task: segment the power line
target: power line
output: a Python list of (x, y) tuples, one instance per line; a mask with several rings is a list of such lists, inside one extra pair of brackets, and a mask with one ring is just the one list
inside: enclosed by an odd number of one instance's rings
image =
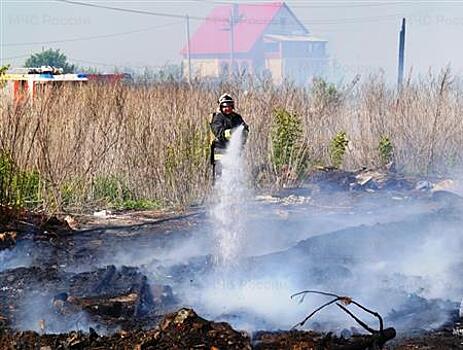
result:
[[(106, 9), (123, 12), (139, 14), (155, 16), (184, 19), (184, 15), (181, 15), (166, 13), (155, 12), (142, 10), (131, 9), (116, 7), (82, 2), (78, 1), (64, 0), (55, 0), (57, 1), (69, 4), (85, 6), (97, 8)], [(191, 19), (197, 19), (202, 20), (206, 18), (200, 17), (190, 16)], [(226, 21), (226, 19), (223, 20)]]
[(364, 17), (360, 17), (344, 18), (328, 20), (316, 20), (302, 19), (301, 22), (306, 22), (312, 24), (310, 25), (324, 24), (328, 25), (333, 24), (345, 24), (358, 23), (373, 22), (400, 18), (406, 16), (402, 14), (389, 14), (391, 15), (374, 16)]
[[(394, 14), (392, 15), (375, 16), (365, 17), (344, 18), (336, 19), (326, 19), (309, 21), (304, 23), (305, 25), (320, 24), (326, 24), (328, 25), (333, 24), (356, 23), (361, 23), (375, 21), (395, 19), (406, 16), (403, 14)], [(55, 0), (57, 1), (69, 4), (93, 7), (123, 12), (147, 15), (158, 16), (162, 17), (185, 18), (183, 15), (155, 12), (117, 7), (87, 3), (70, 0)], [(273, 19), (244, 18), (239, 21), (240, 23), (257, 24), (268, 24), (272, 23)], [(229, 18), (213, 17), (189, 16), (190, 19), (199, 20), (205, 20), (209, 21), (229, 23)], [(260, 6), (257, 3), (256, 6)]]
[[(351, 8), (374, 7), (386, 6), (403, 5), (409, 5), (416, 4), (416, 2), (410, 1), (357, 1), (357, 3), (347, 3), (344, 1), (331, 1), (331, 5), (323, 4), (323, 5), (315, 3), (311, 4), (306, 4), (302, 5), (298, 4), (290, 5), (290, 8), (333, 8), (346, 7)], [(193, 0), (196, 1), (205, 3), (229, 5), (237, 2), (234, 1), (206, 0)], [(262, 6), (262, 4), (256, 3), (248, 3), (244, 2), (243, 5), (250, 6)], [(271, 6), (278, 7), (282, 5), (278, 4), (271, 4), (265, 3), (265, 6)]]
[(343, 1), (335, 1), (330, 5), (291, 5), (291, 8), (337, 8), (342, 7), (355, 8), (370, 7), (393, 6), (399, 6), (404, 5), (408, 6), (413, 5), (437, 6), (456, 5), (462, 5), (462, 3), (457, 1), (376, 1), (357, 1), (357, 3), (347, 3)]
[[(436, 6), (447, 5), (463, 5), (463, 3), (455, 0), (449, 1), (429, 1), (423, 0), (419, 1), (413, 0), (382, 1), (368, 0), (346, 1), (339, 0), (335, 1), (329, 1), (328, 3), (321, 1), (312, 1), (314, 2), (305, 1), (309, 3), (303, 4), (295, 4), (287, 5), (291, 8), (337, 8), (341, 7), (348, 8), (356, 8), (379, 7), (387, 6), (416, 5)], [(194, 0), (194, 1), (213, 4), (220, 4), (229, 5), (237, 2), (232, 0), (228, 1), (214, 0)], [(280, 3), (267, 3), (263, 1), (261, 3), (257, 2), (251, 3), (244, 2), (238, 3), (248, 6), (263, 6), (261, 5), (279, 7)]]
[(93, 36), (81, 37), (69, 39), (56, 40), (46, 41), (26, 42), (3, 44), (0, 46), (10, 46), (8, 47), (16, 46), (39, 45), (51, 44), (60, 43), (82, 41), (93, 40), (97, 39), (115, 37), (137, 33), (149, 31), (181, 23), (183, 23), (179, 21), (170, 23), (156, 26), (149, 27), (142, 29), (134, 30), (130, 31), (113, 33)]
[[(57, 43), (72, 42), (105, 38), (114, 37), (147, 31), (180, 23), (180, 21), (177, 22), (130, 31), (93, 36), (69, 39), (33, 42), (27, 42), (19, 43), (3, 44), (0, 46), (15, 46), (38, 45), (43, 45)], [(333, 20), (302, 20), (300, 21), (306, 25), (332, 25), (351, 24), (385, 20), (394, 20), (404, 16), (400, 14), (392, 14), (394, 15), (374, 16), (366, 17), (344, 18)], [(78, 1), (62, 0), (56, 0), (62, 2), (77, 5), (81, 5), (95, 7), (101, 7), (107, 9), (133, 13), (141, 13), (137, 10), (117, 8), (107, 6), (84, 3)], [(141, 11), (144, 14), (159, 16), (166, 16), (185, 19), (182, 15), (179, 15)], [(247, 19), (242, 21), (252, 24), (268, 23), (272, 22), (269, 20)], [(229, 20), (226, 18), (194, 17), (194, 19), (203, 19), (227, 22), (228, 24)], [(3, 57), (3, 60), (10, 60), (12, 59), (28, 57), (30, 55), (20, 55), (22, 56), (7, 57)]]

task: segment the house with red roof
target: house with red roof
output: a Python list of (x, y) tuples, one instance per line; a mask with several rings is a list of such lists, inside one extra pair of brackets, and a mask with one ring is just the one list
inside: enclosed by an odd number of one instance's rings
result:
[(214, 77), (227, 76), (232, 72), (241, 74), (270, 75), (275, 83), (280, 83), (286, 79), (300, 83), (304, 83), (316, 76), (323, 75), (327, 65), (326, 45), (327, 41), (313, 36), (284, 2), (275, 3), (243, 4), (227, 4), (216, 6), (199, 27), (182, 50), (184, 73), (187, 77), (191, 66), (191, 77)]

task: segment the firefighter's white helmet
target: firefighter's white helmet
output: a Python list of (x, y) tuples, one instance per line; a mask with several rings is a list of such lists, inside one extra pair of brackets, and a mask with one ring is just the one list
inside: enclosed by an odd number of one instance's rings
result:
[(218, 102), (220, 107), (227, 105), (234, 105), (234, 101), (230, 94), (224, 93), (226, 94), (221, 95), (219, 98)]

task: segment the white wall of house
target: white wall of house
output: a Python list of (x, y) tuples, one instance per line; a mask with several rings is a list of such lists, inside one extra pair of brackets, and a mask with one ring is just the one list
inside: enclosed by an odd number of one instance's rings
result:
[[(198, 77), (218, 77), (220, 72), (220, 64), (219, 59), (191, 59), (192, 76), (193, 78)], [(187, 77), (189, 73), (188, 70), (189, 70), (188, 61), (189, 60), (185, 59), (183, 61), (184, 72), (184, 76)]]
[(267, 58), (265, 61), (265, 68), (269, 70), (272, 76), (273, 82), (277, 84), (280, 84), (283, 80), (283, 63), (282, 59), (278, 58)]

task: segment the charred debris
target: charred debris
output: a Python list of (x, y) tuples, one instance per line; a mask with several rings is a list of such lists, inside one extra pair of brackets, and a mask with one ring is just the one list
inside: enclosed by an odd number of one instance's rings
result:
[[(12, 268), (0, 271), (0, 349), (222, 349), (282, 349), (286, 348), (315, 349), (380, 349), (385, 342), (385, 338), (375, 333), (344, 337), (310, 331), (294, 330), (273, 332), (261, 331), (251, 334), (234, 330), (228, 323), (209, 321), (197, 315), (192, 309), (180, 308), (170, 287), (166, 285), (150, 285), (138, 268), (109, 266), (86, 272), (65, 272), (56, 265)], [(24, 212), (9, 212), (17, 217), (4, 225), (9, 229), (16, 229), (16, 237), (10, 237), (14, 245), (17, 237), (53, 241), (74, 234), (67, 222), (56, 218), (46, 219), (36, 216), (24, 217)], [(15, 324), (27, 325), (30, 330), (22, 331), (15, 330)], [(3, 250), (11, 246), (5, 244)]]
[[(35, 264), (29, 267), (8, 268), (0, 270), (0, 349), (38, 349), (42, 350), (67, 349), (302, 349), (372, 350), (386, 349), (463, 349), (463, 327), (456, 305), (448, 306), (456, 310), (449, 322), (438, 329), (397, 339), (395, 328), (387, 327), (382, 316), (349, 297), (330, 293), (309, 290), (294, 294), (293, 298), (300, 297), (301, 301), (310, 293), (320, 294), (332, 298), (311, 312), (291, 330), (246, 332), (235, 330), (227, 323), (206, 320), (189, 308), (184, 308), (176, 298), (171, 286), (164, 284), (150, 284), (141, 270), (135, 267), (116, 267), (112, 265), (87, 271), (69, 271), (60, 265), (67, 262), (66, 258), (61, 259), (63, 251), (72, 250), (72, 256), (91, 254), (91, 250), (78, 251), (72, 238), (81, 236), (70, 217), (54, 217), (0, 206), (0, 253), (9, 252), (18, 242), (28, 241), (53, 247), (57, 253), (44, 259), (42, 265)], [(385, 190), (407, 191), (413, 194), (430, 191), (432, 184), (398, 176), (366, 171), (354, 173), (325, 170), (316, 174), (309, 182), (320, 184), (321, 189), (375, 192)], [(299, 329), (318, 312), (332, 305), (349, 316), (357, 326), (350, 331), (338, 334)], [(378, 322), (377, 329), (367, 324), (349, 307), (354, 307), (377, 318)], [(393, 311), (386, 319), (403, 318), (413, 319), (415, 308), (408, 310)], [(431, 194), (437, 200), (443, 199), (461, 205), (462, 199), (437, 191)], [(433, 303), (416, 297), (410, 305), (420, 304), (420, 308), (433, 310)], [(15, 326), (20, 323), (29, 326), (22, 331)], [(86, 236), (83, 241), (94, 239)]]

